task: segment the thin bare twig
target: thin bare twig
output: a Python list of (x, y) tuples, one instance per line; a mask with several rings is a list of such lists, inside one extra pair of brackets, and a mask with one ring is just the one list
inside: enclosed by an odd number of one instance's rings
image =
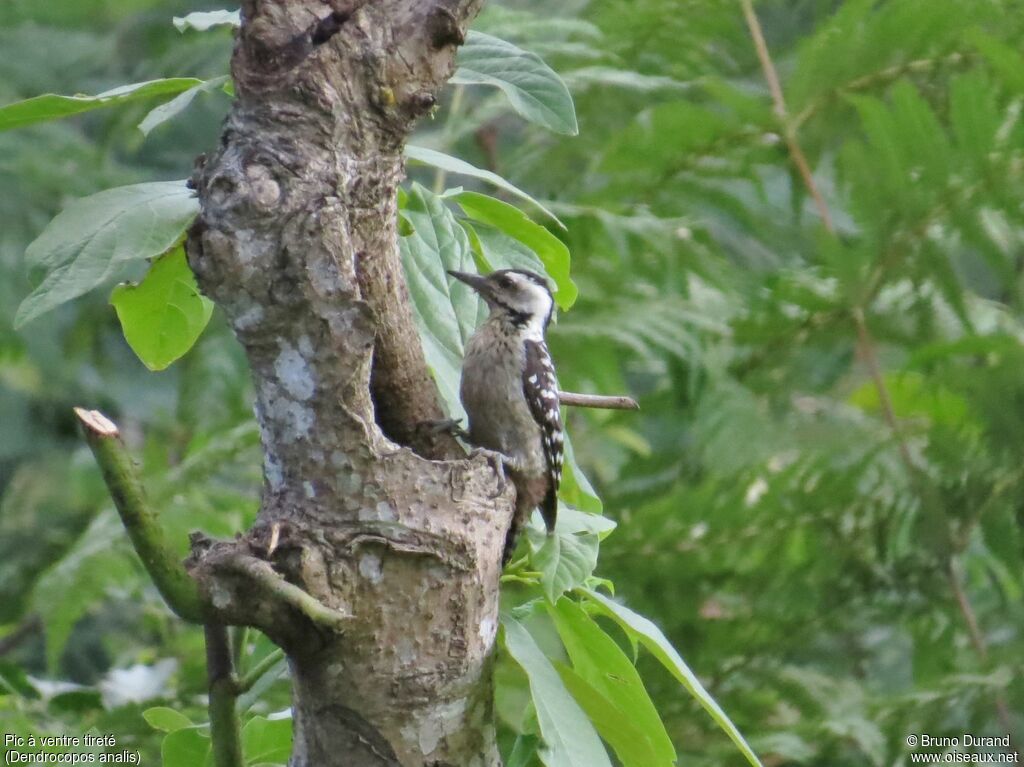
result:
[(242, 767), (244, 763), (236, 703), (238, 694), (227, 627), (217, 623), (207, 623), (204, 627), (209, 697), (208, 710), (210, 718), (211, 740), (215, 767)]
[[(825, 229), (834, 237), (836, 232), (830, 210), (815, 181), (797, 136), (797, 129), (802, 120), (790, 121), (780, 81), (765, 40), (762, 28), (750, 0), (740, 0), (743, 11), (772, 99), (775, 114), (780, 121), (790, 156), (815, 204)], [(878, 395), (884, 419), (896, 441), (901, 459), (912, 479), (923, 487), (929, 480), (914, 462), (893, 407), (893, 402), (878, 359), (875, 342), (870, 333), (862, 306), (858, 305), (853, 310), (852, 315), (857, 335), (858, 350)], [(947, 561), (947, 578), (958, 608), (966, 625), (972, 646), (982, 665), (988, 662), (988, 647), (969, 597), (962, 585), (955, 556), (951, 553)], [(994, 698), (994, 706), (1001, 725), (1009, 736), (1013, 727), (1005, 697), (998, 691)], [(1016, 745), (1011, 744), (1010, 751), (1020, 756)]]
[(805, 155), (797, 139), (795, 131), (790, 124), (786, 104), (776, 69), (769, 53), (762, 29), (750, 0), (741, 0), (743, 11), (772, 99), (775, 113), (780, 122), (784, 138), (791, 157), (804, 183), (812, 197), (820, 217), (825, 227), (830, 233), (835, 234), (835, 229), (829, 208), (814, 179)]
[(640, 406), (633, 398), (622, 395), (596, 395), (559, 391), (558, 395), (560, 404), (567, 406), (602, 409), (631, 410), (639, 410)]

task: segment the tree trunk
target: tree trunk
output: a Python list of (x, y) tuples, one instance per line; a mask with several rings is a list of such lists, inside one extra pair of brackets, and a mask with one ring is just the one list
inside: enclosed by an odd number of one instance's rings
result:
[(234, 542), (212, 542), (197, 535), (188, 566), (210, 611), (222, 622), (258, 626), (287, 651), (292, 673), (295, 742), (291, 766), (493, 767), (500, 764), (493, 726), (490, 663), (497, 629), (500, 557), (512, 510), (511, 488), (498, 495), (499, 481), (483, 459), (466, 461), (455, 441), (416, 426), (444, 415), (414, 326), (397, 245), (396, 187), (403, 174), (402, 149), (416, 118), (433, 107), (435, 92), (452, 72), (455, 50), (480, 3), (475, 0), (387, 0), (347, 4), (317, 0), (246, 0), (231, 66), (237, 95), (217, 151), (197, 168), (194, 180), (202, 207), (186, 247), (201, 287), (224, 311), (250, 359), (265, 461), (261, 510), (254, 528)]

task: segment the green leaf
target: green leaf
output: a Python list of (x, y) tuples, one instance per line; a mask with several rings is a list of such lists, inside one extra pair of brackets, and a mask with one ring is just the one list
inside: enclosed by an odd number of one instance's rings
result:
[(483, 84), (496, 86), (504, 92), (516, 112), (526, 119), (562, 134), (577, 135), (578, 129), (574, 106), (568, 88), (557, 74), (535, 54), (527, 52), (504, 40), (476, 31), (470, 31), (457, 55), (457, 70), (451, 79), (451, 83), (464, 85)]
[(599, 548), (599, 536), (594, 532), (562, 532), (557, 522), (555, 531), (550, 535), (541, 527), (530, 525), (526, 531), (531, 550), (531, 565), (542, 573), (542, 585), (547, 599), (553, 603), (564, 593), (585, 583), (596, 567)]
[(412, 145), (405, 145), (405, 157), (414, 162), (429, 165), (453, 174), (470, 176), (487, 182), (533, 205), (564, 229), (564, 225), (555, 214), (534, 198), (499, 175), (490, 171), (479, 168), (458, 158), (429, 148)]
[(570, 275), (570, 254), (567, 246), (548, 230), (532, 221), (518, 208), (491, 197), (473, 192), (462, 192), (453, 198), (470, 218), (493, 226), (527, 246), (539, 257), (547, 273), (555, 283), (555, 299), (561, 309), (569, 309), (577, 298), (578, 290)]
[(93, 96), (80, 95), (68, 96), (53, 94), (44, 94), (0, 107), (0, 131), (67, 117), (92, 110), (155, 97), (178, 94), (202, 83), (198, 78), (167, 78), (120, 86)]
[(139, 130), (145, 135), (149, 134), (154, 128), (163, 123), (174, 118), (188, 107), (199, 93), (209, 92), (224, 88), (230, 78), (226, 75), (201, 82), (179, 94), (173, 99), (151, 110), (138, 125)]
[(640, 641), (701, 705), (718, 725), (730, 738), (749, 763), (757, 767), (764, 767), (739, 731), (656, 625), (648, 619), (595, 591), (580, 589), (581, 593), (598, 605), (602, 612), (617, 622), (628, 635)]
[(464, 344), (474, 330), (482, 310), (480, 298), (469, 287), (447, 275), (446, 270), (476, 271), (467, 236), (441, 198), (417, 184), (412, 184), (402, 216), (413, 228), (412, 234), (399, 238), (402, 259), (425, 354), (452, 416), (461, 417), (463, 413), (458, 394)]
[(210, 754), (211, 748), (210, 739), (203, 734), (196, 728), (185, 728), (169, 733), (164, 739), (161, 747), (162, 767), (202, 767), (206, 762)]
[(563, 474), (559, 489), (559, 498), (572, 506), (597, 515), (601, 514), (603, 506), (602, 502), (576, 462), (574, 450), (570, 438), (566, 435), (564, 445)]
[(143, 711), (142, 716), (149, 725), (159, 731), (170, 733), (193, 726), (192, 722), (183, 714), (176, 710), (168, 707), (154, 707)]
[(180, 239), (198, 210), (198, 203), (182, 181), (147, 183), (115, 188), (73, 201), (58, 214), (28, 248), (25, 257), (29, 265), (47, 268), (49, 272), (42, 282), (21, 304), (15, 318), (15, 327), (19, 327), (60, 305), (118, 277), (130, 262), (156, 257), (172, 248)]
[(36, 699), (40, 697), (39, 692), (28, 678), (26, 672), (20, 665), (0, 659), (0, 698), (10, 695), (15, 695), (27, 699)]
[(127, 342), (142, 362), (152, 371), (162, 370), (189, 351), (204, 330), (212, 314), (213, 303), (200, 294), (195, 278), (188, 265), (183, 246), (179, 245), (153, 262), (143, 281), (137, 285), (118, 285), (113, 291), (111, 298)]
[(215, 10), (206, 12), (192, 12), (183, 17), (173, 17), (173, 24), (180, 33), (190, 29), (197, 31), (206, 31), (213, 27), (223, 25), (235, 27), (241, 26), (240, 11)]
[(622, 709), (572, 669), (557, 663), (556, 668), (565, 686), (584, 710), (604, 741), (611, 746), (623, 767), (671, 767), (675, 762), (662, 760), (655, 751), (648, 736), (632, 719), (632, 712)]
[(251, 764), (277, 763), (282, 764), (287, 763), (292, 747), (292, 722), (290, 718), (270, 719), (259, 715), (249, 720), (242, 729), (242, 745), (246, 763)]
[(78, 689), (56, 694), (49, 700), (47, 708), (51, 713), (62, 714), (70, 714), (81, 716), (89, 712), (98, 712), (104, 709), (101, 691), (94, 689)]
[(482, 273), (488, 273), (497, 269), (515, 268), (528, 270), (549, 278), (543, 264), (533, 250), (491, 225), (463, 218), (458, 221), (466, 231), (477, 260), (478, 270)]
[(505, 767), (530, 767), (535, 761), (539, 739), (534, 735), (521, 734), (516, 737), (511, 753), (505, 763)]
[[(574, 691), (578, 701), (591, 716), (605, 740), (611, 744), (624, 764), (642, 767), (673, 764), (677, 756), (658, 713), (634, 665), (612, 638), (574, 602), (568, 599), (561, 599), (555, 604), (549, 604), (547, 608), (572, 662), (574, 670), (581, 680), (600, 696), (588, 695), (592, 707), (604, 715), (604, 726), (595, 716), (588, 704)], [(567, 686), (573, 692), (573, 683), (567, 682)], [(577, 685), (579, 692), (587, 691)], [(628, 722), (629, 728), (621, 727)]]
[(611, 767), (610, 760), (590, 720), (566, 689), (558, 673), (525, 627), (510, 615), (502, 614), (505, 646), (513, 660), (526, 672), (544, 744), (539, 752), (542, 761), (549, 767)]

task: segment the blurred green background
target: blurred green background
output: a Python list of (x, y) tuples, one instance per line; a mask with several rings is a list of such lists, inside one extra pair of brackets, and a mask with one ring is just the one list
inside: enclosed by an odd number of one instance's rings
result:
[[(768, 765), (899, 765), (908, 763), (907, 733), (1024, 736), (1024, 324), (1021, 317), (1024, 258), (1024, 6), (1011, 0), (794, 0), (756, 4), (788, 101), (788, 124), (806, 153), (837, 228), (830, 237), (794, 169), (739, 3), (707, 0), (574, 0), (490, 3), (476, 26), (539, 54), (567, 81), (576, 103), (581, 135), (562, 137), (523, 124), (498, 95), (448, 88), (436, 118), (423, 121), (416, 141), (494, 170), (547, 203), (565, 222), (580, 299), (553, 327), (551, 343), (564, 389), (637, 395), (641, 413), (570, 412), (576, 455), (620, 528), (604, 543), (598, 573), (614, 579), (620, 598), (659, 623)], [(139, 715), (156, 704), (202, 715), (205, 682), (201, 632), (171, 619), (131, 552), (71, 416), (72, 405), (94, 406), (116, 416), (143, 464), (147, 487), (184, 555), (192, 528), (227, 537), (255, 515), (260, 461), (244, 358), (218, 313), (196, 348), (164, 373), (149, 373), (126, 346), (104, 290), (88, 295), (14, 332), (14, 311), (39, 278), (23, 265), (24, 249), (68, 200), (123, 183), (186, 178), (198, 153), (215, 145), (229, 97), (219, 91), (201, 94), (183, 116), (143, 136), (136, 126), (153, 104), (134, 104), (0, 135), (0, 731), (113, 732), (156, 764), (159, 737)], [(169, 76), (213, 77), (227, 72), (231, 31), (177, 33), (170, 17), (222, 5), (170, 0), (9, 0), (0, 6), (0, 104), (43, 93), (96, 93), (117, 85)], [(700, 708), (653, 664), (643, 669), (684, 765), (732, 765), (741, 759)], [(289, 705), (285, 679), (245, 703), (269, 713)], [(245, 662), (253, 664), (271, 648), (260, 640)], [(439, 181), (433, 171), (415, 170), (427, 187)]]

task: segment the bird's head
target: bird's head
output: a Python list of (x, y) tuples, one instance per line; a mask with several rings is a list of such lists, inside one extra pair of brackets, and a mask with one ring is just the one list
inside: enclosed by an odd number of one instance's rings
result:
[(551, 319), (554, 304), (552, 294), (545, 279), (534, 272), (517, 269), (503, 269), (492, 272), (486, 276), (449, 270), (450, 275), (474, 289), (488, 305), (492, 317), (498, 316), (520, 327), (532, 327), (544, 332)]

